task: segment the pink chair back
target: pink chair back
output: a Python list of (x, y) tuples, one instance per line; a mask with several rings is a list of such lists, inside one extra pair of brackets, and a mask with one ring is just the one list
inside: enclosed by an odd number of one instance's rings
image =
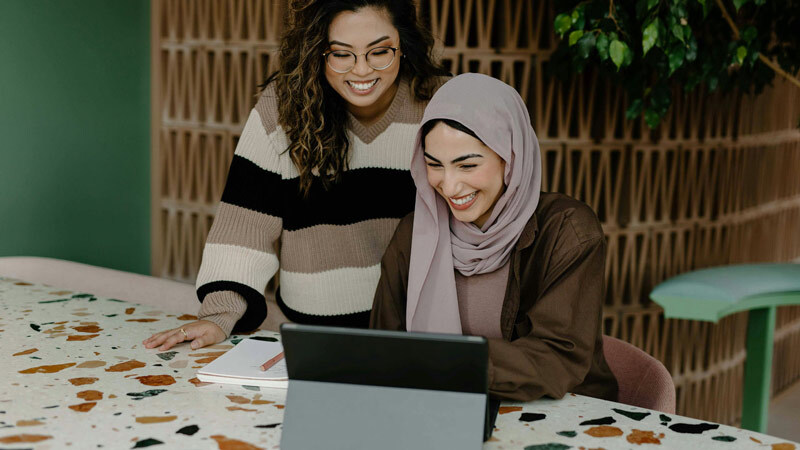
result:
[(676, 393), (674, 384), (670, 374), (662, 363), (634, 345), (613, 337), (603, 335), (603, 349), (606, 360), (618, 383), (619, 389), (617, 401), (625, 404), (674, 414), (676, 406)]

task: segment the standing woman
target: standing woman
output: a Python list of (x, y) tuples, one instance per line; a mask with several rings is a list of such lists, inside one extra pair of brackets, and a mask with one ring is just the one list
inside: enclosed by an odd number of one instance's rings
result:
[(541, 167), (539, 147), (525, 104), (514, 88), (486, 75), (466, 74), (451, 79), (437, 92), (426, 109), (410, 169), (418, 190), (414, 212), (401, 221), (383, 259), (382, 272), (372, 311), (371, 327), (386, 329), (480, 335), (489, 341), (489, 393), (499, 398), (528, 401), (545, 395), (560, 398), (568, 391), (616, 401), (617, 385), (603, 355), (601, 321), (606, 243), (598, 220), (588, 205), (558, 193), (541, 193)]
[(289, 27), (281, 42), (279, 71), (272, 75), (246, 123), (234, 155), (223, 195), (205, 246), (197, 283), (201, 319), (185, 326), (155, 334), (143, 342), (146, 347), (165, 350), (180, 342), (189, 341), (194, 349), (222, 341), (234, 331), (249, 331), (261, 325), (267, 314), (264, 290), (269, 280), (280, 270), (280, 287), (276, 295), (277, 304), (288, 319), (302, 323), (366, 327), (380, 271), (380, 259), (400, 219), (413, 209), (415, 188), (409, 170), (414, 138), (426, 104), (447, 73), (432, 60), (433, 37), (418, 21), (413, 0), (298, 0), (290, 2)]

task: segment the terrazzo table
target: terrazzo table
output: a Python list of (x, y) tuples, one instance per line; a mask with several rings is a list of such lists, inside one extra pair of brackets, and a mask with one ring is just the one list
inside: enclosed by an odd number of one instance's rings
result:
[[(144, 349), (140, 341), (154, 332), (195, 320), (194, 316), (165, 314), (154, 307), (95, 297), (87, 293), (63, 291), (53, 288), (0, 277), (0, 448), (75, 449), (106, 448), (193, 448), (232, 449), (278, 448), (286, 390), (199, 383), (195, 376), (196, 370), (216, 358), (244, 338), (277, 339), (279, 334), (261, 330), (248, 336), (235, 336), (221, 344), (193, 351), (184, 343), (166, 352)], [(654, 447), (712, 449), (768, 448), (774, 450), (795, 450), (799, 445), (758, 433), (571, 394), (560, 400), (543, 400), (527, 403), (505, 403), (500, 410), (493, 438), (483, 446), (487, 449), (555, 450), (573, 448), (633, 448)]]

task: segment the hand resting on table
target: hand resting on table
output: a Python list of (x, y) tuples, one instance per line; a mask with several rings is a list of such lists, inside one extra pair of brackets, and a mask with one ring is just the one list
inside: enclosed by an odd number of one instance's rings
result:
[[(158, 347), (158, 350), (163, 351), (167, 350), (179, 343), (187, 341), (191, 341), (190, 346), (193, 350), (218, 343), (226, 339), (227, 336), (221, 328), (212, 322), (204, 320), (199, 320), (177, 328), (168, 330), (157, 333), (146, 339), (142, 343), (147, 349)], [(181, 329), (185, 330), (185, 336), (183, 331)]]

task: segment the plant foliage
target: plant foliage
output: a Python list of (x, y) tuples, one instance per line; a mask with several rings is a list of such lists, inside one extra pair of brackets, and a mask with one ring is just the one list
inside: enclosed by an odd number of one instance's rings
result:
[(554, 57), (554, 70), (560, 75), (581, 71), (588, 66), (598, 66), (626, 89), (630, 103), (625, 115), (632, 120), (643, 114), (647, 124), (652, 128), (658, 125), (672, 103), (672, 86), (682, 86), (688, 93), (704, 83), (711, 92), (718, 90), (726, 92), (735, 87), (745, 92), (759, 93), (779, 73), (800, 86), (795, 75), (800, 67), (800, 0), (633, 0), (616, 2), (612, 0), (556, 1), (558, 10), (554, 22), (554, 31), (563, 38)]

